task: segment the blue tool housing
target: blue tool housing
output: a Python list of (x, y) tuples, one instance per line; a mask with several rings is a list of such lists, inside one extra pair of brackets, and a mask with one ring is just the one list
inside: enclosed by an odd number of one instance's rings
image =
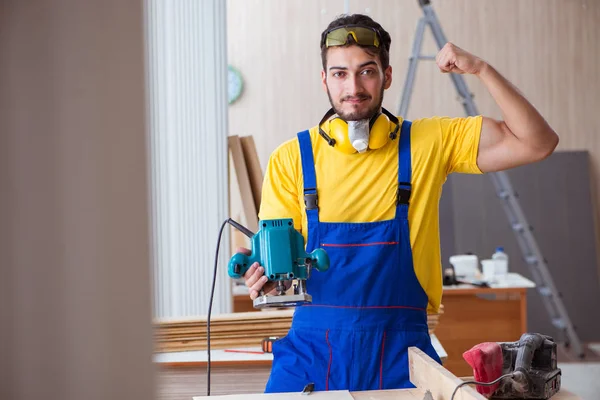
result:
[(228, 266), (228, 273), (231, 278), (241, 278), (255, 261), (265, 268), (265, 274), (270, 281), (280, 281), (296, 279), (305, 280), (309, 278), (311, 268), (316, 268), (319, 272), (326, 271), (329, 267), (329, 258), (324, 249), (316, 249), (310, 253), (305, 252), (304, 237), (294, 228), (292, 219), (259, 220), (259, 231), (252, 238), (252, 252), (250, 256), (240, 253), (235, 254), (230, 260)]

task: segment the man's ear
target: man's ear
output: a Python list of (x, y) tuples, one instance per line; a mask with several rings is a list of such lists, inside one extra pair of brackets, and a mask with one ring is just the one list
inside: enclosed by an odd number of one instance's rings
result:
[(322, 86), (324, 91), (327, 92), (327, 82), (326, 80), (327, 76), (325, 71), (323, 69), (321, 72), (322, 84)]
[(393, 67), (389, 66), (385, 69), (384, 74), (384, 89), (388, 90), (391, 85), (392, 81), (392, 68)]

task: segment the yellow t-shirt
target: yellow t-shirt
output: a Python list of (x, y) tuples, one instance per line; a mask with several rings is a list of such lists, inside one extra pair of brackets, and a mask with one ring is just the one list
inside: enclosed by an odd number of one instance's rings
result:
[[(482, 173), (476, 164), (482, 120), (481, 116), (462, 118), (433, 117), (413, 121), (411, 132), (412, 189), (409, 210), (410, 239), (416, 276), (429, 298), (429, 311), (438, 311), (442, 296), (442, 282), (439, 228), (439, 203), (443, 185), (449, 173)], [(346, 154), (330, 146), (318, 133), (317, 127), (312, 127), (310, 131), (314, 157), (319, 206), (319, 219), (323, 222), (371, 222), (393, 219), (395, 215), (398, 165), (398, 140), (391, 141), (381, 148), (363, 153)], [(280, 145), (270, 157), (264, 179), (259, 217), (263, 219), (293, 218), (295, 228), (300, 231), (307, 241), (308, 226), (304, 203), (302, 167), (298, 139), (294, 138)]]

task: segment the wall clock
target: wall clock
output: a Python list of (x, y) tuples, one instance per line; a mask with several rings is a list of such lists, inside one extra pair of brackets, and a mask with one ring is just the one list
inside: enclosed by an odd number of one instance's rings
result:
[(228, 66), (228, 100), (229, 104), (234, 103), (240, 96), (242, 92), (243, 88), (243, 80), (241, 75), (239, 71), (231, 66)]

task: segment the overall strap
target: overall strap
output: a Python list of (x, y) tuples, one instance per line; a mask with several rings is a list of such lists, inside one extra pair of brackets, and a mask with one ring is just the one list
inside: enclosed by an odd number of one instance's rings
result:
[(307, 218), (309, 226), (309, 231), (313, 224), (317, 224), (319, 220), (318, 213), (318, 199), (316, 181), (316, 176), (314, 164), (313, 151), (309, 131), (307, 130), (297, 134), (299, 143), (302, 166), (302, 170), (304, 185), (304, 200), (306, 208)]
[(402, 123), (399, 141), (398, 162), (398, 179), (397, 202), (396, 218), (404, 219), (408, 219), (408, 209), (411, 192), (411, 178), (412, 174), (411, 159), (411, 146), (410, 141), (411, 121), (404, 120)]

